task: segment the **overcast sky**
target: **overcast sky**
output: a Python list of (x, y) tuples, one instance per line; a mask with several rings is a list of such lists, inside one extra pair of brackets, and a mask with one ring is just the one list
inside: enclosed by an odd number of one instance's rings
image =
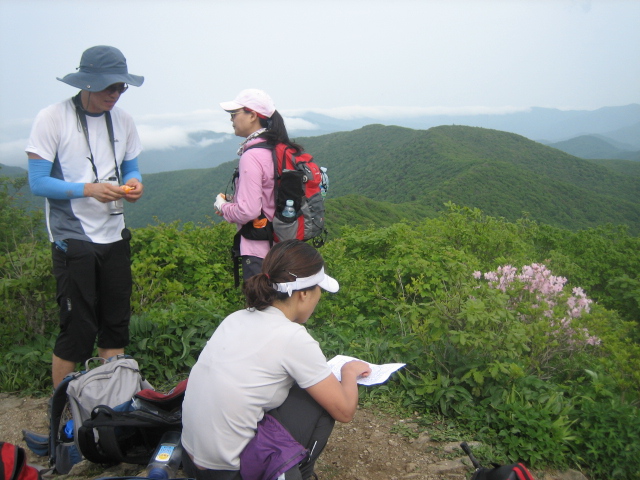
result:
[(267, 90), (288, 122), (295, 122), (296, 111), (314, 110), (335, 116), (402, 116), (425, 112), (510, 111), (534, 106), (591, 110), (603, 107), (640, 103), (640, 1), (636, 0), (261, 0), (0, 0), (0, 149), (24, 149), (28, 128), (39, 109), (75, 94), (75, 89), (55, 79), (75, 71), (84, 49), (101, 43), (118, 47), (126, 56), (130, 73), (145, 76), (144, 84), (125, 93), (118, 104), (134, 116), (146, 148), (180, 130), (202, 128), (231, 132), (228, 119), (217, 103), (233, 99), (241, 89), (253, 87)]

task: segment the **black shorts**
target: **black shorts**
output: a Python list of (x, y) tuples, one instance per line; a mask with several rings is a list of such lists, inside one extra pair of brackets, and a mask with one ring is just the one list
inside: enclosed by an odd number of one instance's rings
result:
[(65, 361), (82, 362), (93, 356), (95, 343), (97, 337), (97, 347), (105, 349), (121, 349), (129, 344), (130, 301), (132, 283), (129, 240), (124, 240), (109, 244), (97, 244), (80, 240), (68, 239), (66, 253), (52, 243), (53, 273), (57, 283), (57, 299), (60, 315), (60, 331), (54, 349), (54, 354)]
[(263, 258), (258, 257), (254, 256), (244, 255), (242, 258), (242, 262), (243, 282), (254, 276), (258, 274), (262, 271)]

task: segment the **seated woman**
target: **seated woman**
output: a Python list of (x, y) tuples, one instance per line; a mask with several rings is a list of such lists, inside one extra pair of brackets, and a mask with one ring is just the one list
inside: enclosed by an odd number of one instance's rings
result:
[(314, 464), (327, 442), (335, 421), (348, 422), (354, 418), (358, 400), (357, 378), (369, 376), (371, 369), (365, 362), (353, 361), (342, 366), (340, 382), (333, 374), (319, 345), (302, 325), (309, 319), (321, 297), (321, 289), (334, 293), (339, 289), (338, 281), (324, 273), (324, 261), (316, 249), (299, 240), (288, 240), (275, 245), (265, 257), (261, 273), (247, 280), (244, 291), (248, 308), (229, 315), (217, 328), (191, 371), (183, 405), (183, 464), (186, 475), (199, 480), (241, 480), (241, 453), (256, 434), (257, 425), (267, 413), (279, 421), (297, 441), (308, 450), (310, 456), (277, 478), (306, 479), (315, 477)]

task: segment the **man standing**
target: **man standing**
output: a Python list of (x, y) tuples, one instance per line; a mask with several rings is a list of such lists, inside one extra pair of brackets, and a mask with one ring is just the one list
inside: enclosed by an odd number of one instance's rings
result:
[(122, 211), (122, 200), (136, 202), (144, 192), (137, 158), (142, 148), (135, 125), (130, 115), (114, 106), (129, 85), (140, 86), (145, 77), (129, 74), (125, 57), (120, 50), (109, 46), (94, 46), (83, 52), (78, 71), (57, 79), (81, 90), (76, 96), (41, 110), (35, 119), (26, 151), (29, 159), (29, 182), (33, 194), (45, 197), (47, 227), (52, 247), (53, 273), (57, 283), (57, 300), (60, 316), (60, 331), (55, 344), (52, 360), (52, 376), (54, 388), (80, 363), (93, 356), (96, 337), (99, 357), (106, 358), (123, 353), (129, 341), (130, 299), (132, 284), (129, 241), (132, 234), (125, 227)]

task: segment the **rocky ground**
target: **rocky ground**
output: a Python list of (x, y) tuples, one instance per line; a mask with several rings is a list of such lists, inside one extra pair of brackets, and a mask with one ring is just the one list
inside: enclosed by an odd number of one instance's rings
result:
[[(320, 480), (464, 480), (471, 477), (473, 468), (458, 446), (460, 442), (444, 443), (432, 441), (428, 431), (423, 431), (415, 420), (396, 417), (371, 408), (360, 408), (354, 421), (348, 424), (336, 424), (328, 445), (318, 463), (316, 471)], [(0, 393), (0, 440), (20, 445), (26, 449), (21, 432), (24, 428), (44, 433), (47, 428), (47, 398), (26, 398)], [(75, 466), (65, 480), (79, 479), (86, 480), (109, 476), (144, 475), (142, 468), (132, 465), (122, 465), (105, 469), (86, 461)], [(587, 480), (580, 472), (568, 471), (564, 472), (533, 472), (538, 480)], [(46, 466), (46, 458), (38, 457), (28, 450), (30, 464)]]

